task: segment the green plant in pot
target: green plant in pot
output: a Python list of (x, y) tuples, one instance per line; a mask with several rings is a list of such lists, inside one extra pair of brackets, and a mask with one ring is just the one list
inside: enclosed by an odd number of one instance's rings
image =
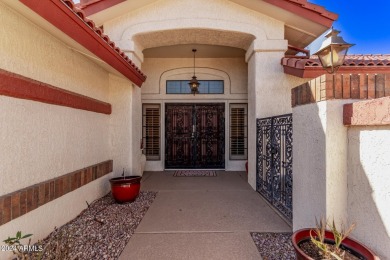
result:
[[(302, 229), (295, 232), (292, 237), (292, 243), (298, 259), (319, 260), (353, 260), (357, 259), (376, 260), (380, 259), (369, 249), (361, 243), (348, 237), (355, 228), (355, 224), (350, 225), (349, 228), (344, 228), (343, 224), (339, 230), (336, 226), (335, 221), (329, 224), (325, 219), (321, 219), (318, 223), (316, 219), (316, 228), (308, 229)], [(329, 230), (326, 229), (328, 226)]]
[(342, 241), (355, 229), (356, 225), (354, 222), (346, 231), (342, 226), (340, 231), (338, 231), (334, 221), (334, 219), (331, 225), (328, 224), (328, 226), (333, 234), (334, 240), (334, 244), (326, 243), (325, 238), (325, 233), (327, 224), (325, 220), (326, 219), (321, 219), (319, 223), (316, 219), (316, 228), (313, 230), (315, 234), (310, 233), (310, 241), (319, 249), (319, 253), (323, 256), (324, 259), (330, 259), (334, 258), (338, 260), (344, 259), (346, 251), (340, 248)]

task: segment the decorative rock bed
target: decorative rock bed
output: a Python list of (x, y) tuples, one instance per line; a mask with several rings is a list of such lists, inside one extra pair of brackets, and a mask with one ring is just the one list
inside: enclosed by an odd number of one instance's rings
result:
[(294, 250), (291, 240), (292, 233), (251, 233), (252, 238), (256, 245), (261, 256), (265, 260), (295, 260), (296, 256)]
[(109, 194), (95, 201), (77, 217), (63, 226), (54, 230), (47, 238), (40, 242), (44, 249), (43, 259), (117, 259), (130, 239), (145, 214), (155, 198), (157, 194), (156, 192), (141, 192), (139, 196), (134, 202), (121, 204), (116, 203), (114, 199)]

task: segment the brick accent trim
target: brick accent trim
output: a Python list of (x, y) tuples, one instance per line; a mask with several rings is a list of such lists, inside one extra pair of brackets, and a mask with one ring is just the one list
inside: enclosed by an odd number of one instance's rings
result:
[(349, 126), (371, 126), (390, 125), (390, 96), (366, 101), (361, 101), (349, 104), (345, 104), (343, 108), (343, 119), (344, 125)]
[(48, 84), (25, 77), (21, 75), (0, 69), (0, 95), (3, 95), (17, 98), (31, 100), (50, 104), (63, 106), (105, 114), (111, 114), (112, 112), (111, 104), (104, 102), (85, 96), (59, 88), (53, 86)]
[(337, 99), (372, 99), (390, 96), (390, 74), (376, 74), (373, 73), (369, 74), (326, 74), (316, 78), (291, 90), (291, 95), (292, 107), (328, 100)]
[(64, 195), (81, 187), (113, 171), (113, 160), (108, 160), (95, 165), (90, 166), (61, 176), (44, 182), (33, 185), (6, 195), (0, 196), (0, 226), (29, 212)]

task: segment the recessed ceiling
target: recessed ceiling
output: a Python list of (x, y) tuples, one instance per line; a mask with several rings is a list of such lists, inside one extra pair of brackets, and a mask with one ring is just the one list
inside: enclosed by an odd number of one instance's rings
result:
[(143, 52), (145, 58), (192, 58), (193, 54), (192, 49), (197, 49), (196, 58), (244, 58), (246, 51), (242, 49), (232, 47), (211, 45), (197, 44), (184, 44), (182, 45), (177, 45), (158, 47), (146, 49)]

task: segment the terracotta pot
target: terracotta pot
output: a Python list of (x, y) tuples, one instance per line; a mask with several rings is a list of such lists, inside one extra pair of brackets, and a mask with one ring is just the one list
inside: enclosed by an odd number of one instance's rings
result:
[[(343, 246), (347, 248), (368, 260), (380, 260), (372, 251), (358, 241), (351, 239), (347, 237), (342, 243)], [(312, 260), (314, 259), (308, 256), (300, 249), (299, 244), (305, 241), (310, 240), (310, 229), (302, 229), (293, 233), (292, 238), (292, 242), (298, 260)], [(333, 237), (333, 233), (330, 231), (325, 231), (325, 238), (329, 240), (334, 241)]]
[(125, 177), (119, 177), (110, 179), (111, 189), (112, 194), (115, 200), (119, 203), (134, 201), (139, 194), (140, 188), (140, 182), (142, 178), (141, 176), (127, 176)]

